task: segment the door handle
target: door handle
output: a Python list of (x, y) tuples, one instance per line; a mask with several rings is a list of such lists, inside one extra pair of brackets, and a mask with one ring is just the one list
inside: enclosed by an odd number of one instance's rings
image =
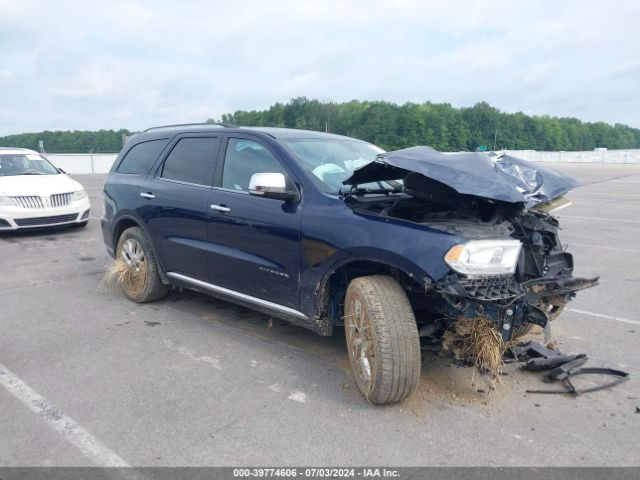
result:
[(213, 210), (221, 212), (229, 212), (231, 209), (223, 205), (217, 205), (213, 204), (209, 207)]
[(154, 199), (155, 197), (156, 196), (151, 193), (144, 192), (140, 193), (140, 197), (142, 197), (148, 199)]

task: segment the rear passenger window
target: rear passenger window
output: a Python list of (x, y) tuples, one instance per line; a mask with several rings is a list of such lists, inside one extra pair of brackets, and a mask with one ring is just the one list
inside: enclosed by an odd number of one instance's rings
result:
[(215, 163), (219, 145), (219, 139), (214, 137), (207, 137), (205, 138), (182, 138), (174, 147), (165, 161), (160, 174), (161, 178), (208, 186), (212, 186), (215, 167)]
[(159, 139), (140, 143), (131, 148), (120, 163), (116, 171), (125, 174), (143, 174), (147, 173), (154, 163), (160, 153), (167, 144), (169, 139)]

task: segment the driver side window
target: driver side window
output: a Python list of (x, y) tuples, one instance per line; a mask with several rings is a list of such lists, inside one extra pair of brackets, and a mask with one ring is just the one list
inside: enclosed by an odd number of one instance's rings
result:
[(229, 138), (224, 161), (222, 177), (222, 188), (239, 191), (248, 192), (251, 176), (255, 173), (281, 173), (287, 175), (280, 164), (275, 158), (264, 146), (257, 142), (250, 140), (234, 138)]

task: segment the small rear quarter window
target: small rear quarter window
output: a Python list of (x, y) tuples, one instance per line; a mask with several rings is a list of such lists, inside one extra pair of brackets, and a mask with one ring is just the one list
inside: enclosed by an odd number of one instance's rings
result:
[(154, 163), (160, 153), (168, 143), (168, 139), (160, 139), (140, 143), (132, 147), (127, 153), (118, 166), (116, 172), (125, 174), (143, 174), (147, 173)]

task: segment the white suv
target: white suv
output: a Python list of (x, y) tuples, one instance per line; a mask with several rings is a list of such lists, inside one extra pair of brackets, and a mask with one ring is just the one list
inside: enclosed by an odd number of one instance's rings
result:
[(0, 231), (72, 225), (85, 226), (90, 218), (90, 203), (86, 192), (80, 183), (68, 177), (65, 173), (54, 166), (45, 158), (35, 151), (19, 148), (0, 148)]

